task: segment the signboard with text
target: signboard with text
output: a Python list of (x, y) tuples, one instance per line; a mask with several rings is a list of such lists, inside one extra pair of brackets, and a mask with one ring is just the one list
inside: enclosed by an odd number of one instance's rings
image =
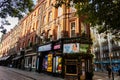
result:
[(38, 51), (40, 52), (44, 51), (48, 51), (51, 50), (51, 44), (47, 44), (49, 45), (45, 45), (38, 47)]

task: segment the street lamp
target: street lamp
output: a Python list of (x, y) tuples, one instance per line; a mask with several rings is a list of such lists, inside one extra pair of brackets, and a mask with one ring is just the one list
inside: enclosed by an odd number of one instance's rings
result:
[[(109, 51), (109, 57), (111, 69), (112, 70), (112, 56), (113, 58), (112, 50), (112, 46), (111, 42), (110, 33), (108, 33), (107, 36), (108, 43)], [(112, 80), (114, 80), (114, 75), (113, 70), (112, 73)]]
[[(112, 57), (113, 57), (112, 53), (109, 53), (109, 56), (111, 69), (112, 70)], [(112, 71), (112, 80), (114, 80), (114, 72)]]

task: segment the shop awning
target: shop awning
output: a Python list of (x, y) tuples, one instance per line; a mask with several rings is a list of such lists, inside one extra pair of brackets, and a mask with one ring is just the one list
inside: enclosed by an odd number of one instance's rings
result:
[(7, 60), (10, 56), (4, 56), (6, 57), (1, 57), (0, 60), (1, 61)]
[(11, 60), (17, 60), (21, 58), (23, 56), (16, 56), (16, 57)]

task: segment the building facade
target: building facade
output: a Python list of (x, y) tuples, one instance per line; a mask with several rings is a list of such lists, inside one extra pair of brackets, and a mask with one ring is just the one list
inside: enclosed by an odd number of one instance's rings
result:
[[(14, 47), (16, 47), (13, 51), (15, 50), (17, 55), (11, 60), (13, 60), (13, 64), (16, 68), (20, 68), (32, 71), (43, 72), (54, 75), (64, 77), (68, 74), (73, 74), (77, 75), (74, 77), (78, 78), (78, 73), (80, 77), (83, 76), (85, 77), (85, 72), (89, 72), (92, 67), (92, 56), (86, 53), (90, 53), (91, 44), (92, 44), (90, 37), (90, 27), (89, 25), (84, 23), (84, 18), (79, 18), (75, 16), (75, 12), (76, 12), (75, 8), (72, 7), (68, 8), (64, 5), (61, 5), (63, 6), (57, 8), (53, 7), (53, 4), (57, 1), (55, 0), (39, 0), (36, 2), (38, 2), (34, 9), (34, 10), (21, 20), (17, 26), (18, 26), (18, 28), (13, 29), (7, 37), (2, 42), (2, 44), (6, 44), (7, 45), (3, 46), (2, 45), (1, 54), (5, 54)], [(74, 67), (74, 70), (69, 72), (70, 68)], [(11, 39), (12, 43), (9, 43), (9, 39)], [(69, 61), (71, 61), (71, 65), (69, 65)], [(81, 64), (83, 68), (78, 68), (80, 67)], [(9, 54), (11, 54), (11, 50), (10, 52)]]
[(118, 71), (120, 68), (120, 60), (119, 62), (120, 58), (120, 49), (119, 51), (120, 47), (120, 42), (119, 40), (115, 40), (113, 35), (110, 34), (112, 33), (108, 33), (107, 35), (103, 33), (100, 34), (96, 32), (98, 31), (94, 28), (95, 29), (91, 29), (92, 35), (93, 33), (93, 39), (92, 37), (94, 44), (93, 42), (93, 46), (92, 50), (95, 56), (94, 60), (95, 66), (95, 71), (106, 71), (108, 66), (112, 65), (110, 66), (112, 66), (112, 70), (115, 72), (119, 72)]

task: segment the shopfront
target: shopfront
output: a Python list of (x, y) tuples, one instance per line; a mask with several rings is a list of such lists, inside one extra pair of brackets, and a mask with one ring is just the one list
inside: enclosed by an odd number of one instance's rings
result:
[(62, 69), (63, 71), (62, 67), (63, 63), (62, 65), (62, 57), (63, 59), (62, 50), (62, 44), (58, 43), (55, 43), (53, 47), (54, 54), (53, 57), (53, 70), (54, 76), (57, 76), (62, 77)]
[(36, 68), (37, 66), (37, 71), (40, 72), (52, 73), (53, 67), (53, 60), (52, 62), (53, 58), (52, 45), (51, 43), (47, 44), (46, 44), (38, 47), (38, 55), (37, 60), (37, 64)]
[(25, 64), (24, 65), (26, 70), (32, 71), (36, 71), (36, 63), (37, 57), (37, 53), (35, 53), (31, 52), (31, 53), (25, 55)]
[[(92, 73), (93, 75), (92, 69), (93, 71), (92, 67), (93, 69), (92, 61), (93, 55), (89, 53), (91, 52), (89, 52), (90, 44), (88, 43), (82, 43), (82, 41), (80, 41), (76, 38), (77, 39), (73, 38), (75, 39), (69, 39), (69, 40), (67, 39), (63, 41), (63, 52), (64, 62), (65, 62), (64, 64), (65, 76), (64, 76), (66, 80), (84, 80), (88, 79), (86, 80), (92, 80), (89, 78), (92, 78)], [(91, 76), (91, 77), (89, 76), (90, 74)]]

